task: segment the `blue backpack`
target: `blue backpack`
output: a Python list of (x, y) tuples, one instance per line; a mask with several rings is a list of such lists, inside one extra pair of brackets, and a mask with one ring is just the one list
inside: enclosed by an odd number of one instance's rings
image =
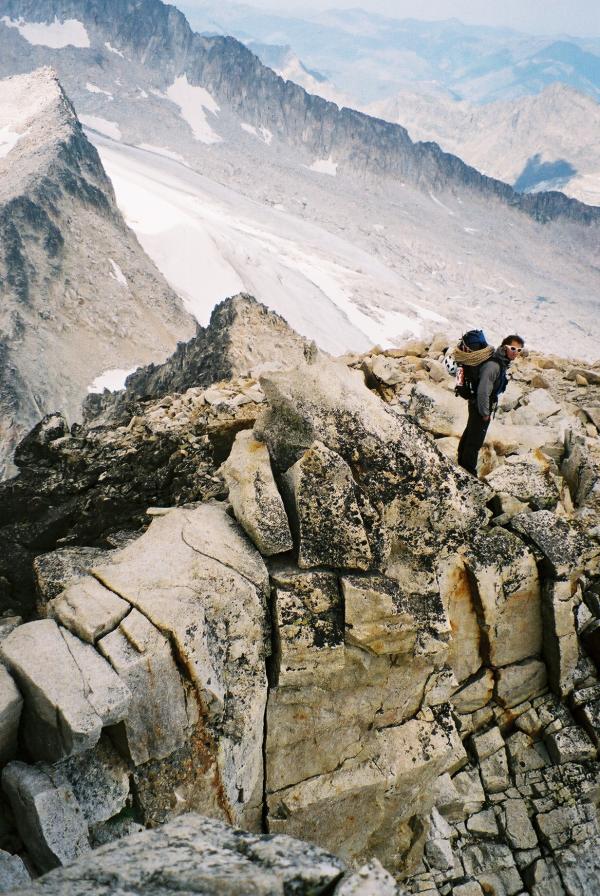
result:
[[(471, 400), (476, 396), (481, 364), (474, 366), (459, 364), (456, 375), (455, 394), (460, 397), (466, 400)], [(472, 330), (465, 333), (462, 337), (458, 345), (459, 350), (478, 351), (488, 346), (484, 332), (481, 330)]]
[[(455, 394), (467, 400), (476, 398), (481, 368), (488, 361), (484, 361), (480, 364), (475, 366), (460, 365), (457, 374), (457, 382), (455, 388)], [(458, 346), (461, 350), (477, 351), (488, 346), (484, 332), (480, 330), (471, 330), (463, 335)], [(498, 396), (506, 390), (508, 382), (508, 378), (504, 367), (500, 366), (499, 376), (492, 395), (492, 403), (497, 404)]]

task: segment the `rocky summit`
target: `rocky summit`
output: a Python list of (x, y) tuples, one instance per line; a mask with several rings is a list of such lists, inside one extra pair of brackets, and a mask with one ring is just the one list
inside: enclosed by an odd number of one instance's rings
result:
[(600, 886), (598, 805), (600, 726), (600, 369), (533, 353), (518, 362), (480, 457), (479, 481), (457, 468), (454, 457), (467, 412), (441, 362), (448, 344), (444, 336), (360, 355), (331, 359), (290, 331), (282, 320), (243, 294), (216, 308), (209, 329), (219, 350), (210, 355), (202, 332), (162, 367), (139, 373), (121, 394), (88, 407), (86, 422), (70, 429), (58, 412), (44, 418), (16, 449), (19, 476), (2, 484), (0, 666), (2, 797), (0, 811), (0, 880), (27, 893), (177, 892), (211, 894), (326, 894), (365, 896), (410, 893), (507, 896), (594, 893)]

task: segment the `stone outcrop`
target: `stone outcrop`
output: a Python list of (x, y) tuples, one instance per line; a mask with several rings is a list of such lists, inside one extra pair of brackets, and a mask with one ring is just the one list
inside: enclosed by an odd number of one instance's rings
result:
[[(205, 400), (205, 390), (193, 387), (182, 395), (136, 405), (125, 426), (95, 425), (70, 429), (61, 414), (48, 415), (26, 438), (15, 453), (20, 475), (1, 486), (4, 515), (0, 524), (0, 607), (31, 614), (36, 600), (43, 604), (59, 595), (71, 579), (89, 571), (98, 558), (98, 548), (113, 548), (148, 525), (147, 507), (169, 506), (227, 495), (226, 487), (217, 470), (229, 452), (238, 431), (252, 427), (265, 398), (253, 379), (240, 381), (240, 391), (224, 392), (218, 405)], [(232, 401), (240, 393), (245, 396), (244, 402)], [(53, 552), (60, 538), (62, 547)]]
[[(192, 385), (205, 388), (212, 384), (238, 377), (257, 377), (261, 372), (299, 363), (316, 350), (315, 346), (294, 332), (281, 317), (248, 295), (240, 294), (222, 301), (213, 309), (208, 327), (198, 327), (196, 336), (187, 342), (182, 342), (164, 364), (141, 367), (127, 378), (125, 389), (120, 392), (89, 396), (84, 405), (86, 420), (105, 416), (114, 419), (132, 414), (132, 403), (140, 399), (161, 398), (172, 393), (184, 391)], [(208, 394), (207, 401), (218, 403), (220, 396)]]
[[(28, 461), (19, 480), (0, 487), (9, 497), (5, 544), (21, 539), (20, 566), (35, 565), (36, 618), (7, 620), (0, 632), (9, 731), (2, 785), (13, 815), (13, 853), (23, 849), (38, 873), (86, 853), (82, 861), (39, 882), (33, 890), (84, 878), (97, 884), (104, 856), (131, 855), (131, 875), (144, 874), (142, 851), (185, 843), (193, 864), (208, 842), (230, 843), (225, 822), (243, 826), (255, 834), (235, 835), (227, 862), (247, 860), (261, 831), (297, 836), (335, 854), (335, 875), (322, 884), (335, 893), (395, 892), (378, 861), (412, 893), (511, 894), (577, 893), (578, 880), (595, 881), (591, 849), (600, 839), (597, 812), (600, 688), (596, 650), (600, 620), (600, 552), (593, 487), (579, 490), (580, 461), (569, 464), (570, 453), (597, 437), (567, 399), (572, 388), (558, 369), (546, 374), (573, 433), (559, 451), (547, 432), (556, 413), (538, 420), (539, 438), (554, 454), (506, 442), (486, 456), (486, 482), (467, 477), (437, 445), (431, 407), (426, 408), (428, 432), (407, 412), (422, 367), (406, 364), (397, 383), (365, 385), (363, 373), (312, 353), (297, 366), (190, 390), (176, 396), (142, 400), (111, 426), (109, 416), (69, 433), (60, 419), (48, 420), (20, 449)], [(127, 458), (167, 439), (180, 464), (177, 483), (151, 494), (143, 489), (143, 469), (126, 481)], [(110, 494), (116, 520), (78, 513), (77, 476), (66, 460), (77, 451), (82, 472), (110, 457), (111, 492), (92, 491), (94, 501)], [(187, 815), (158, 832), (111, 844), (141, 825), (156, 826), (195, 810), (214, 819), (197, 823)], [(25, 526), (13, 509), (44, 482), (47, 490)], [(148, 496), (147, 516), (126, 513), (126, 482), (137, 497)], [(552, 492), (552, 501), (540, 500), (538, 473)], [(258, 893), (278, 885), (261, 876)], [(40, 670), (56, 667), (63, 670), (51, 679)], [(519, 409), (519, 396), (498, 419)], [(208, 893), (216, 884), (197, 873)], [(521, 380), (535, 376), (523, 361)], [(369, 358), (349, 361), (364, 371)], [(428, 358), (426, 344), (410, 348)]]
[(104, 846), (80, 861), (52, 873), (18, 892), (23, 896), (55, 896), (69, 892), (101, 896), (123, 890), (141, 890), (149, 896), (158, 896), (166, 891), (194, 894), (241, 896), (251, 893), (260, 896), (289, 893), (305, 896), (326, 892), (338, 896), (401, 896), (393, 880), (376, 861), (364, 867), (354, 874), (334, 855), (286, 836), (262, 837), (237, 831), (220, 822), (195, 815), (187, 815), (155, 831), (141, 833), (121, 842)]
[(38, 620), (19, 626), (4, 639), (0, 647), (0, 658), (10, 669), (18, 682), (24, 698), (24, 714), (23, 723), (28, 749), (34, 758), (52, 760), (90, 749), (98, 742), (103, 726), (116, 724), (126, 716), (131, 697), (129, 690), (97, 652), (51, 620)]
[[(481, 485), (471, 480), (447, 460), (408, 417), (400, 417), (365, 389), (362, 376), (325, 360), (317, 359), (307, 367), (265, 375), (260, 379), (268, 404), (268, 410), (255, 429), (259, 437), (267, 443), (276, 471), (288, 470), (318, 441), (328, 450), (338, 455), (349, 467), (357, 489), (357, 502), (367, 534), (374, 568), (383, 568), (399, 556), (419, 559), (437, 550), (436, 535), (443, 531), (447, 537), (475, 528), (485, 520), (486, 491)], [(343, 505), (338, 504), (337, 519), (331, 518), (332, 524), (344, 525)], [(469, 498), (461, 502), (459, 495)]]
[(316, 566), (329, 566), (353, 569), (368, 569), (371, 564), (372, 555), (356, 495), (351, 469), (339, 455), (317, 440), (283, 476), (291, 504), (298, 545), (298, 563), (301, 568), (310, 568)]
[(248, 535), (263, 555), (268, 556), (284, 553), (292, 549), (293, 543), (288, 520), (282, 499), (275, 482), (267, 449), (264, 443), (257, 441), (249, 431), (241, 431), (237, 436), (228, 459), (221, 468), (229, 493), (229, 499), (236, 517)]
[(27, 845), (30, 856), (38, 871), (43, 872), (67, 863), (90, 850), (87, 827), (81, 808), (68, 784), (56, 787), (50, 776), (41, 769), (28, 766), (20, 762), (13, 762), (2, 772), (2, 788), (8, 799), (15, 815), (20, 836)]

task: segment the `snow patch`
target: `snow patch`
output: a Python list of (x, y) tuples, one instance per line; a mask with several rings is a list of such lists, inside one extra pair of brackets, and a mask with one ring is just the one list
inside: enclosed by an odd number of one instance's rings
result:
[(433, 202), (448, 212), (449, 215), (454, 216), (454, 212), (447, 206), (443, 203), (429, 190), (429, 195)]
[(110, 121), (98, 116), (90, 115), (79, 115), (80, 121), (86, 126), (104, 135), (116, 140), (120, 141), (122, 137), (120, 129), (117, 123)]
[(4, 127), (0, 127), (0, 158), (7, 156), (9, 152), (13, 149), (16, 144), (24, 135), (12, 131), (9, 126)]
[(126, 369), (113, 368), (105, 371), (97, 377), (94, 380), (87, 388), (88, 393), (101, 393), (106, 389), (110, 391), (119, 391), (125, 387), (125, 381), (127, 377), (138, 369), (137, 367)]
[(146, 91), (141, 88), (138, 88), (140, 98), (144, 99), (148, 98), (148, 93), (147, 95)]
[(125, 57), (123, 53), (119, 50), (111, 45), (109, 42), (105, 42), (105, 46), (108, 51), (113, 53), (124, 59), (125, 59)]
[(338, 163), (333, 161), (331, 154), (328, 159), (317, 160), (310, 165), (309, 169), (318, 173), (324, 174), (335, 177), (337, 173), (337, 169)]
[(425, 320), (448, 324), (448, 318), (444, 317), (429, 309), (423, 306), (415, 304), (415, 303), (408, 301), (407, 304), (414, 309), (419, 316)]
[(263, 126), (258, 129), (254, 126), (247, 123), (241, 123), (240, 126), (243, 130), (263, 141), (266, 145), (270, 144), (273, 138), (273, 133)]
[(123, 272), (117, 263), (111, 258), (109, 259), (112, 269), (110, 276), (116, 280), (122, 287), (128, 288), (128, 281)]
[(13, 20), (5, 16), (1, 20), (7, 27), (16, 28), (24, 39), (33, 45), (43, 46), (54, 49), (59, 49), (69, 46), (80, 48), (90, 48), (89, 37), (83, 23), (75, 19), (68, 19), (60, 22), (56, 16), (53, 23), (28, 22), (22, 19)]
[(216, 115), (221, 109), (210, 94), (205, 88), (189, 84), (186, 73), (178, 78), (166, 91), (166, 96), (179, 107), (182, 116), (189, 125), (196, 140), (208, 144), (221, 142), (222, 138), (212, 129), (206, 117), (206, 112)]
[(137, 144), (137, 146), (141, 149), (173, 160), (185, 165), (187, 165), (185, 158), (179, 154), (172, 151), (166, 148), (145, 143)]
[(110, 100), (114, 99), (113, 95), (108, 91), (104, 90), (89, 82), (87, 82), (85, 86), (88, 91), (95, 94), (99, 94), (106, 95)]

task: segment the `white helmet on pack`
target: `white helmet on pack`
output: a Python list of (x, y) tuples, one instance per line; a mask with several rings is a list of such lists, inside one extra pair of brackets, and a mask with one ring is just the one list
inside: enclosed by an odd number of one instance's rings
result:
[(450, 376), (456, 376), (458, 366), (453, 356), (450, 352), (446, 352), (443, 363), (447, 371)]

